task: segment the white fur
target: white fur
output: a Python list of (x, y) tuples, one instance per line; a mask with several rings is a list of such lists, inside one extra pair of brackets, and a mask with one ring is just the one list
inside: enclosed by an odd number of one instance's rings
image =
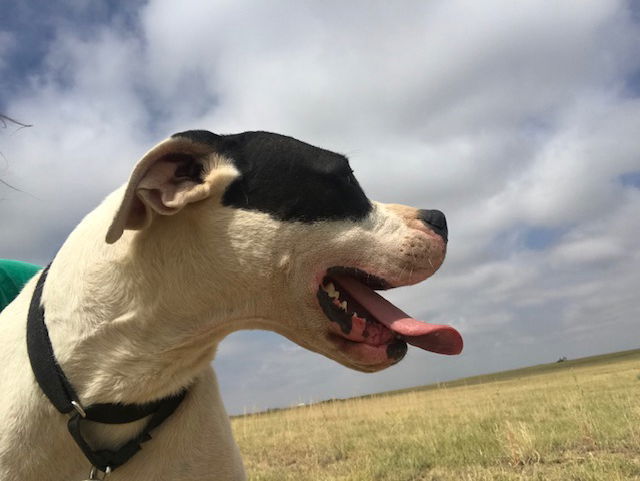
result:
[[(444, 258), (444, 242), (417, 221), (414, 208), (376, 204), (370, 216), (361, 222), (282, 223), (266, 214), (221, 206), (220, 197), (237, 172), (228, 161), (182, 139), (169, 139), (150, 151), (138, 165), (128, 184), (109, 196), (76, 227), (55, 257), (43, 293), (46, 321), (56, 356), (85, 406), (98, 402), (142, 403), (169, 395), (188, 385), (190, 391), (183, 403), (129, 462), (112, 473), (108, 480), (239, 481), (246, 477), (211, 366), (218, 343), (230, 332), (240, 329), (269, 329), (356, 370), (375, 371), (392, 364), (369, 366), (356, 362), (328, 341), (328, 323), (314, 296), (327, 267), (338, 265), (359, 267), (398, 286), (418, 282), (433, 274)], [(26, 316), (36, 280), (32, 280), (0, 316), (0, 481), (69, 481), (86, 479), (90, 466), (66, 430), (66, 417), (55, 410), (40, 390), (32, 374), (26, 350)], [(206, 183), (171, 182), (161, 156), (186, 150), (204, 159)], [(136, 434), (143, 421), (124, 426), (91, 425), (86, 434), (95, 447), (112, 447)]]

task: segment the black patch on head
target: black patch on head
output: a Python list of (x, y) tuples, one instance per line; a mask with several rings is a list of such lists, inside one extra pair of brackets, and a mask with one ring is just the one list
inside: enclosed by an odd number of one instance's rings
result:
[(205, 144), (213, 146), (218, 146), (218, 141), (222, 137), (211, 132), (204, 130), (190, 130), (172, 135), (172, 138), (179, 137), (183, 137), (193, 141), (194, 142)]
[(265, 212), (280, 220), (287, 221), (313, 222), (320, 220), (358, 220), (364, 218), (371, 210), (371, 205), (352, 173), (347, 159), (342, 155), (316, 147), (286, 136), (264, 132), (247, 132), (240, 134), (219, 136), (206, 131), (189, 131), (174, 135), (212, 146), (214, 150), (230, 158), (241, 174), (227, 189), (222, 200), (223, 205)]

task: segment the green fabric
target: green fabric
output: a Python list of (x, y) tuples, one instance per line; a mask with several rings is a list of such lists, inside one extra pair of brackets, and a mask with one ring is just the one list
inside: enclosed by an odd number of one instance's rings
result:
[(19, 293), (24, 286), (42, 267), (23, 262), (5, 259), (0, 259), (0, 311), (2, 311)]

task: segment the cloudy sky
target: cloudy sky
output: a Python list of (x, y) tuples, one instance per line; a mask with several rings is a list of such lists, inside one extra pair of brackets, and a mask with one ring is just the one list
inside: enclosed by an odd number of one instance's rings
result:
[(463, 355), (451, 359), (412, 349), (402, 363), (379, 374), (360, 374), (302, 349), (273, 333), (239, 332), (224, 340), (215, 363), (227, 407), (231, 413), (412, 386), (543, 362), (640, 347), (640, 2), (611, 0), (537, 1), (295, 1), (185, 0), (181, 1), (1, 0), (3, 14), (0, 23), (0, 112), (34, 126), (0, 128), (0, 179), (11, 185), (0, 184), (0, 256), (45, 264), (82, 217), (125, 179), (137, 158), (151, 146), (173, 132), (202, 127), (223, 134), (255, 129), (274, 131), (347, 154), (364, 189), (372, 199), (446, 211), (451, 232), (448, 259), (436, 276), (423, 284), (389, 293), (388, 297), (417, 318), (456, 326), (467, 343)]

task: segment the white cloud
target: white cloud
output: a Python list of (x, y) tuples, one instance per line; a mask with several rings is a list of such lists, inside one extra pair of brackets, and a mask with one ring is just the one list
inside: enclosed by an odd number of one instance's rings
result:
[(559, 246), (552, 254), (552, 260), (559, 264), (566, 263), (576, 263), (580, 264), (609, 262), (617, 260), (625, 256), (626, 252), (615, 238), (599, 237), (601, 238), (589, 238), (578, 240)]

